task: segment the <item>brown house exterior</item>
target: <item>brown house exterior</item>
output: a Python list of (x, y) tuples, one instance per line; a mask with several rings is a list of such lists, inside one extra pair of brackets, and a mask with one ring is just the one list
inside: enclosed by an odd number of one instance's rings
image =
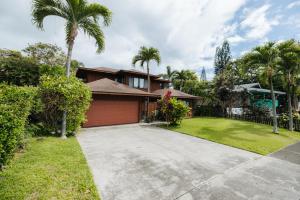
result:
[(93, 100), (89, 109), (87, 112), (87, 122), (82, 126), (89, 127), (123, 124), (138, 123), (144, 118), (145, 114), (146, 100), (150, 98), (150, 103), (148, 108), (148, 112), (151, 112), (155, 110), (157, 105), (156, 102), (160, 98), (169, 90), (171, 90), (173, 96), (186, 102), (191, 108), (193, 106), (193, 102), (197, 97), (173, 89), (169, 89), (169, 85), (170, 81), (162, 79), (158, 76), (154, 75), (150, 75), (151, 84), (150, 85), (151, 94), (147, 92), (148, 83), (147, 82), (147, 74), (136, 70), (121, 70), (103, 67), (95, 68), (86, 68), (80, 67), (77, 71), (76, 76), (84, 81), (91, 88), (93, 96)]

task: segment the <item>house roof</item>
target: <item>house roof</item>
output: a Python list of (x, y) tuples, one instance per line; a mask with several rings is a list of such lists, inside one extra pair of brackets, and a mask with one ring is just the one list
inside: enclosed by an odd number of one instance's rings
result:
[(124, 84), (111, 80), (107, 78), (103, 78), (86, 84), (91, 88), (91, 89), (93, 93), (98, 94), (110, 94), (119, 95), (138, 96), (157, 96), (157, 95), (143, 91), (138, 89), (132, 88)]
[[(241, 92), (245, 90), (245, 89), (249, 92), (257, 92), (266, 93), (270, 93), (270, 90), (269, 89), (265, 89), (261, 88), (261, 87), (259, 83), (249, 83), (251, 84), (246, 84), (236, 85), (234, 86), (234, 90), (232, 91)], [(287, 93), (279, 91), (278, 91), (274, 91), (275, 94), (281, 94), (283, 95)]]
[[(147, 76), (147, 73), (138, 70), (132, 69), (128, 70), (124, 69), (118, 69), (106, 67), (95, 67), (93, 68), (79, 67), (78, 70), (89, 71), (100, 72), (105, 73), (116, 74), (121, 73), (138, 74), (138, 75)], [(161, 78), (157, 75), (150, 74), (150, 78), (151, 77), (157, 80), (160, 79), (159, 80), (161, 81), (170, 82), (169, 80), (161, 79), (158, 78)]]
[(178, 90), (172, 89), (158, 89), (160, 90), (156, 90), (153, 92), (152, 93), (162, 96), (163, 96), (169, 91), (171, 91), (171, 96), (174, 97), (184, 99), (195, 99), (199, 98), (199, 97), (188, 94)]

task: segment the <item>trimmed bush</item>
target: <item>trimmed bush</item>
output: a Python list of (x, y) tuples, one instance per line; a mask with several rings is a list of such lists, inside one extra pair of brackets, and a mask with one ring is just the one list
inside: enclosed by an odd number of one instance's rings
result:
[(171, 125), (176, 126), (174, 125), (179, 125), (181, 122), (187, 115), (190, 110), (190, 108), (182, 101), (178, 100), (175, 98), (171, 98), (171, 92), (169, 91), (162, 99), (158, 101), (158, 112), (162, 114), (164, 119)]
[(32, 87), (25, 87), (9, 86), (4, 84), (0, 84), (0, 168), (7, 164), (12, 157), (15, 151), (22, 143), (25, 136), (24, 131), (27, 119), (30, 112), (32, 106), (33, 98), (36, 92), (36, 89)]
[(40, 82), (39, 93), (41, 98), (43, 109), (42, 116), (42, 120), (43, 124), (48, 131), (58, 133), (61, 128), (61, 122), (63, 111), (67, 111), (67, 130), (68, 134), (73, 134), (79, 129), (81, 124), (85, 121), (85, 114), (90, 104), (91, 98), (91, 92), (88, 86), (87, 86), (81, 81), (75, 77), (70, 77), (68, 78), (64, 76), (59, 77), (43, 76)]

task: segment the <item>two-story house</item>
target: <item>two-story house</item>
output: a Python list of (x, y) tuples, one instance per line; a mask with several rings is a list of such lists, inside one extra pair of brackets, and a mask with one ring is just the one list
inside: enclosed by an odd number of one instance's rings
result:
[(121, 70), (103, 67), (93, 68), (87, 68), (79, 67), (76, 73), (76, 76), (84, 81), (91, 88), (93, 96), (93, 100), (87, 114), (87, 121), (84, 125), (84, 127), (88, 127), (110, 125), (136, 123), (142, 120), (145, 115), (147, 98), (151, 99), (148, 108), (148, 112), (153, 112), (156, 108), (157, 99), (161, 98), (168, 90), (171, 90), (172, 96), (185, 101), (188, 105), (192, 107), (194, 101), (197, 97), (169, 88), (170, 82), (171, 81), (162, 79), (158, 76), (150, 74), (150, 93), (148, 93), (148, 87), (147, 74), (143, 72), (135, 70)]

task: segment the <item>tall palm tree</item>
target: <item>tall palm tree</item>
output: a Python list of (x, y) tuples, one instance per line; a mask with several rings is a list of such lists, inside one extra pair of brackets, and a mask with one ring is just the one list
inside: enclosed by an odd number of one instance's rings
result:
[(278, 129), (276, 111), (276, 103), (274, 90), (273, 83), (273, 76), (277, 73), (278, 69), (278, 64), (280, 60), (279, 53), (279, 51), (274, 42), (267, 42), (267, 43), (261, 46), (255, 47), (252, 51), (245, 55), (245, 58), (247, 58), (247, 64), (249, 67), (253, 67), (257, 68), (258, 71), (262, 77), (266, 77), (266, 81), (267, 81), (270, 87), (272, 99), (272, 103), (273, 125), (273, 131), (274, 133), (278, 133)]
[[(67, 55), (66, 68), (66, 76), (69, 77), (70, 75), (70, 69), (72, 53), (73, 48), (75, 40), (78, 34), (78, 30), (82, 30), (87, 35), (95, 39), (96, 40), (97, 52), (100, 53), (104, 48), (104, 35), (98, 22), (100, 17), (102, 17), (105, 26), (109, 25), (111, 21), (111, 17), (112, 13), (108, 8), (97, 3), (88, 3), (87, 0), (33, 0), (33, 9), (32, 11), (33, 21), (39, 29), (43, 29), (43, 23), (45, 18), (49, 16), (57, 16), (62, 18), (66, 20), (65, 28), (66, 34), (66, 41), (68, 49)], [(66, 111), (63, 115), (62, 132), (62, 138), (66, 138), (65, 134), (66, 132)]]
[(150, 72), (150, 65), (149, 65), (151, 60), (152, 60), (156, 61), (158, 65), (159, 65), (161, 61), (160, 54), (158, 49), (152, 47), (148, 48), (144, 46), (142, 46), (139, 51), (137, 55), (134, 56), (132, 62), (132, 63), (134, 67), (137, 62), (140, 62), (140, 65), (143, 69), (146, 62), (147, 71), (148, 89), (149, 94), (151, 91), (150, 75), (149, 70)]
[[(161, 61), (161, 59), (160, 54), (158, 49), (152, 47), (148, 48), (144, 46), (142, 46), (138, 52), (138, 54), (133, 57), (132, 62), (133, 66), (135, 66), (137, 62), (140, 62), (140, 65), (143, 69), (146, 62), (147, 72), (147, 80), (148, 86), (147, 90), (149, 94), (151, 92), (151, 88), (150, 71), (150, 62), (151, 60), (156, 61), (157, 64), (159, 65)], [(148, 117), (149, 97), (147, 99), (146, 114), (147, 119)]]
[(299, 73), (300, 69), (300, 45), (294, 40), (288, 40), (286, 41), (278, 44), (279, 54), (281, 58), (280, 67), (280, 69), (283, 73), (285, 82), (286, 82), (287, 87), (286, 92), (287, 90), (288, 102), (289, 123), (289, 130), (293, 132), (293, 112), (291, 96), (292, 92), (292, 86), (294, 86), (295, 85), (296, 77)]

